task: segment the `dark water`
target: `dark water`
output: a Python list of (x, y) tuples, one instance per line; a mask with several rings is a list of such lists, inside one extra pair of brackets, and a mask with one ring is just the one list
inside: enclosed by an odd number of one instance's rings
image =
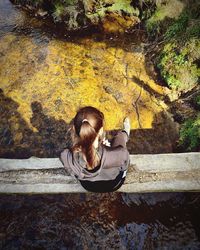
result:
[(7, 196), (1, 195), (0, 210), (0, 245), (1, 249), (94, 249), (200, 249), (200, 216), (199, 212), (200, 202), (200, 193), (172, 193), (138, 194), (124, 194), (116, 193), (110, 194), (106, 194), (78, 194), (56, 195), (11, 195)]
[[(0, 249), (69, 249), (200, 249), (200, 193), (170, 193), (136, 194), (110, 193), (112, 194), (77, 194), (55, 195), (0, 195)], [(1, 25), (0, 36), (10, 33), (18, 34), (22, 33), (34, 38), (38, 43), (48, 41), (51, 37), (51, 33), (47, 26), (26, 14), (15, 7), (8, 1), (4, 0), (0, 0), (0, 23)], [(46, 33), (42, 36), (44, 29)]]

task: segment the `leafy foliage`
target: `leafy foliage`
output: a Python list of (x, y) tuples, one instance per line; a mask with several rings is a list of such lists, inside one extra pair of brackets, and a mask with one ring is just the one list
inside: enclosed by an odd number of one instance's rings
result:
[(196, 118), (187, 120), (183, 125), (180, 131), (180, 135), (179, 144), (180, 146), (184, 146), (188, 151), (196, 150), (200, 148), (200, 113)]
[(157, 65), (160, 70), (162, 76), (170, 88), (180, 92), (186, 92), (194, 87), (198, 84), (200, 77), (200, 70), (197, 62), (200, 58), (200, 19), (199, 15), (196, 10), (196, 8), (200, 7), (199, 3), (196, 1), (191, 1), (194, 3), (186, 5), (179, 17), (172, 22), (167, 29), (162, 35), (164, 41), (164, 45), (159, 57)]
[(195, 102), (196, 100), (196, 104), (200, 109), (200, 95), (196, 97)]
[(169, 27), (165, 33), (164, 36), (165, 39), (171, 39), (175, 37), (175, 36), (177, 37), (181, 35), (181, 33), (184, 33), (188, 25), (189, 17), (187, 11), (183, 11), (179, 17), (178, 20), (177, 20), (170, 26)]
[(189, 41), (182, 45), (175, 40), (167, 43), (164, 47), (160, 55), (159, 60), (158, 67), (160, 70), (162, 76), (167, 83), (169, 87), (175, 90), (182, 91), (186, 91), (191, 89), (197, 84), (200, 77), (200, 70), (195, 62), (200, 56), (200, 42), (196, 39), (190, 39)]

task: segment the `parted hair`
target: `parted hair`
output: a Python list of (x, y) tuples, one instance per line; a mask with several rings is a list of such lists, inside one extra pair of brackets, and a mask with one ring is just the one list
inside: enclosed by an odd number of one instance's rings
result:
[(73, 121), (74, 129), (73, 145), (72, 150), (73, 154), (78, 151), (81, 151), (84, 155), (86, 159), (87, 163), (87, 167), (88, 169), (92, 169), (99, 164), (100, 159), (96, 153), (96, 149), (94, 148), (93, 144), (98, 134), (99, 130), (103, 127), (104, 123), (104, 116), (102, 112), (95, 108), (90, 106), (86, 106), (78, 110), (78, 111)]

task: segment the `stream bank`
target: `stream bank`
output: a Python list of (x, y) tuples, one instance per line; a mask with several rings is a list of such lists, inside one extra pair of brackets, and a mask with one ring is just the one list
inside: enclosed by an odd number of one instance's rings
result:
[(200, 151), (200, 62), (200, 17), (199, 12), (200, 4), (197, 0), (189, 1), (186, 0), (182, 1), (177, 0), (175, 1), (167, 0), (169, 1), (159, 1), (157, 4), (156, 9), (150, 18), (146, 20), (145, 24), (149, 38), (151, 42), (150, 46), (148, 49), (148, 54), (155, 66), (159, 75), (171, 90), (169, 96), (171, 102), (170, 105), (170, 111), (173, 115), (174, 120), (180, 124), (180, 135), (179, 142), (176, 149), (181, 152), (186, 151)]
[(123, 33), (131, 28), (135, 25), (140, 22), (139, 14), (140, 14), (139, 8), (133, 4), (133, 1), (129, 0), (123, 1), (125, 0), (102, 0), (98, 1), (92, 0), (69, 0), (65, 1), (59, 0), (54, 1), (50, 0), (37, 0), (33, 1), (23, 0), (12, 0), (12, 2), (21, 8), (26, 10), (33, 15), (37, 17), (44, 18), (50, 18), (54, 23), (58, 24), (62, 24), (63, 29), (70, 31), (75, 31), (97, 27), (105, 33)]

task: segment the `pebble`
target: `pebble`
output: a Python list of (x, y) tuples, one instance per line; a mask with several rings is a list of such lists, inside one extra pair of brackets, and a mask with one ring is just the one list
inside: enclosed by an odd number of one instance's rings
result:
[(104, 89), (106, 93), (111, 94), (115, 93), (113, 92), (115, 91), (111, 88), (113, 87), (108, 86), (103, 86), (103, 90)]
[(107, 101), (108, 99), (104, 97), (101, 97), (99, 100), (100, 103), (103, 103)]

